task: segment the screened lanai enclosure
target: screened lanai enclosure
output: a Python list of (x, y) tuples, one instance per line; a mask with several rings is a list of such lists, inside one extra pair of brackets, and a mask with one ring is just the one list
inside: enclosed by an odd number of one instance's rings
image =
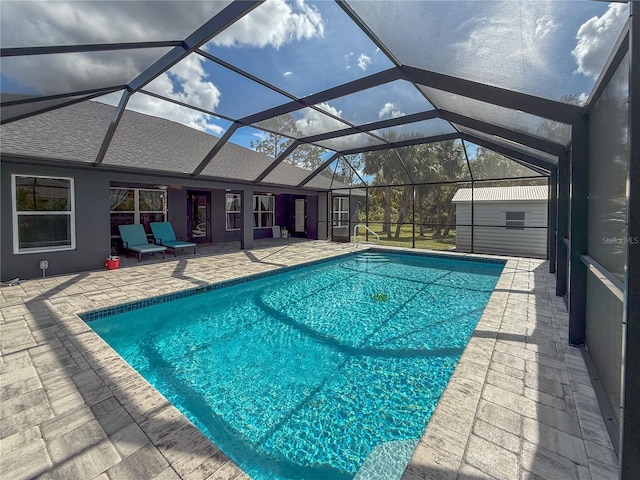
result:
[[(367, 225), (361, 234), (368, 241), (375, 231), (383, 244), (442, 250), (453, 249), (460, 230), (526, 228), (544, 233), (549, 270), (556, 274), (556, 294), (565, 298), (569, 313), (568, 343), (584, 347), (600, 392), (600, 402), (620, 463), (620, 478), (635, 478), (640, 466), (640, 58), (640, 7), (634, 2), (606, 2), (586, 0), (522, 1), (179, 1), (83, 2), (2, 0), (1, 13), (2, 279), (46, 253), (51, 264), (94, 257), (101, 261), (110, 239), (109, 189), (167, 191), (169, 213), (156, 211), (180, 226), (176, 208), (202, 196), (203, 221), (219, 196), (221, 229), (251, 249), (255, 230), (275, 223), (285, 197), (305, 214), (299, 234), (312, 238), (352, 241), (355, 225)], [(546, 224), (527, 225), (518, 211), (504, 211), (491, 222), (478, 218), (473, 193), (479, 188), (545, 186), (547, 193)], [(471, 189), (471, 215), (457, 219), (453, 196), (461, 189)], [(130, 215), (145, 216), (144, 208), (136, 206)], [(33, 200), (17, 200), (21, 192)]]

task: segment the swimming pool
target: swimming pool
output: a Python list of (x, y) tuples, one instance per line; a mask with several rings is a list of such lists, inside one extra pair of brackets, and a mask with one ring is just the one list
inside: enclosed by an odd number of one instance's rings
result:
[(91, 321), (91, 327), (255, 480), (382, 478), (386, 480), (400, 477), (441, 395), (502, 271), (503, 263), (375, 252), (350, 256), (163, 303)]

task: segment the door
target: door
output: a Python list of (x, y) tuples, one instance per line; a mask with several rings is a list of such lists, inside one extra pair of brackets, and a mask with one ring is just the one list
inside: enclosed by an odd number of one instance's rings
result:
[(197, 243), (211, 243), (211, 196), (210, 192), (187, 191), (187, 222), (188, 240)]
[(295, 199), (295, 212), (294, 233), (302, 234), (306, 233), (306, 199)]

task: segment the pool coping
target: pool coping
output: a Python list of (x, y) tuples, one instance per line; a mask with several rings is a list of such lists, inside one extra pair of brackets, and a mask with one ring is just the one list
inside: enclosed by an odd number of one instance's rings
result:
[(318, 265), (361, 254), (366, 251), (376, 253), (383, 252), (392, 252), (398, 254), (428, 258), (451, 259), (480, 263), (500, 264), (505, 265), (507, 261), (495, 258), (475, 257), (467, 255), (441, 255), (429, 252), (400, 251), (380, 248), (369, 248), (369, 249), (350, 252), (324, 259), (315, 260), (274, 270), (242, 276), (235, 279), (218, 282), (192, 288), (172, 293), (149, 297), (148, 299), (133, 301), (105, 308), (83, 312), (76, 314), (86, 323), (111, 316), (173, 301), (179, 299), (193, 296), (274, 276), (287, 272), (294, 271)]
[[(599, 412), (580, 350), (566, 344), (567, 316), (563, 301), (555, 296), (550, 285), (556, 280), (547, 273), (540, 289), (536, 285), (522, 294), (522, 279), (538, 275), (547, 263), (540, 260), (446, 252), (427, 255), (506, 261), (505, 266), (479, 322), (404, 473), (403, 479), (476, 477), (487, 478), (511, 478), (504, 466), (515, 459), (518, 476), (533, 473), (543, 478), (547, 461), (566, 467), (568, 455), (575, 478), (601, 477), (614, 479), (618, 468)], [(42, 436), (32, 440), (52, 455), (47, 432), (61, 430), (61, 438), (77, 433), (79, 428), (68, 433), (62, 421), (77, 417), (79, 411), (90, 415), (106, 432), (106, 438), (99, 443), (100, 454), (92, 475), (75, 477), (132, 478), (133, 473), (138, 478), (205, 478), (244, 479), (248, 477), (139, 374), (121, 359), (75, 312), (88, 311), (74, 296), (58, 291), (55, 287), (44, 302), (51, 314), (45, 328), (37, 330), (18, 306), (3, 309), (3, 333), (23, 323), (32, 330), (31, 340), (8, 348), (3, 342), (3, 362), (15, 361), (21, 369), (26, 357), (31, 359), (49, 403), (49, 417), (37, 424)], [(496, 386), (496, 374), (506, 366), (495, 359), (508, 346), (513, 358), (523, 363), (564, 361), (562, 387), (567, 391), (565, 412), (557, 412), (563, 422), (569, 416), (577, 419), (584, 460), (573, 452), (559, 454), (545, 449), (546, 438), (536, 440), (528, 437), (523, 425), (536, 420), (537, 413), (521, 415), (516, 411), (534, 401), (522, 394), (512, 399), (509, 385)], [(530, 324), (531, 301), (544, 296), (540, 319), (552, 323), (554, 332), (541, 331), (545, 335), (552, 335), (557, 355), (553, 358), (541, 350), (512, 347), (499, 336), (506, 332), (524, 342), (538, 337), (513, 323)], [(29, 465), (10, 465), (12, 472), (31, 471), (24, 478), (34, 476), (35, 469), (51, 478), (88, 468), (84, 459), (60, 464), (33, 456)], [(520, 452), (512, 452), (495, 434), (507, 435), (511, 426), (498, 419), (493, 424), (482, 410), (487, 403), (519, 417)], [(52, 352), (65, 348), (74, 363), (52, 371), (44, 362)], [(32, 428), (19, 426), (3, 445), (18, 448)], [(366, 248), (331, 247), (319, 261), (362, 251)], [(110, 432), (107, 421), (116, 413), (131, 423), (118, 432)], [(66, 378), (72, 379), (76, 393), (60, 392), (58, 383)], [(395, 247), (374, 247), (368, 249), (400, 252), (420, 255), (426, 253)], [(123, 444), (133, 439), (139, 444), (135, 451)], [(543, 420), (540, 427), (548, 436), (551, 425)], [(494, 430), (478, 431), (479, 421)], [(506, 399), (491, 397), (497, 388)], [(296, 264), (303, 269), (311, 263), (302, 261)], [(514, 370), (512, 380), (517, 383), (519, 373)], [(531, 454), (531, 444), (542, 454)], [(95, 448), (89, 445), (86, 451), (95, 454)], [(546, 376), (556, 375), (550, 366)], [(145, 266), (142, 271), (148, 273), (153, 266)], [(545, 406), (543, 396), (536, 405)], [(102, 271), (98, 279), (107, 278)], [(534, 341), (526, 347), (539, 345)], [(149, 292), (140, 292), (145, 298)]]

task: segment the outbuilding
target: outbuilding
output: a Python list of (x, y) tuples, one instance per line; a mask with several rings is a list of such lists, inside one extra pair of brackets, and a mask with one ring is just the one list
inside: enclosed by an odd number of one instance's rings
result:
[(547, 258), (547, 222), (548, 186), (533, 186), (486, 187), (476, 188), (463, 188), (458, 190), (452, 200), (456, 207), (456, 251)]

